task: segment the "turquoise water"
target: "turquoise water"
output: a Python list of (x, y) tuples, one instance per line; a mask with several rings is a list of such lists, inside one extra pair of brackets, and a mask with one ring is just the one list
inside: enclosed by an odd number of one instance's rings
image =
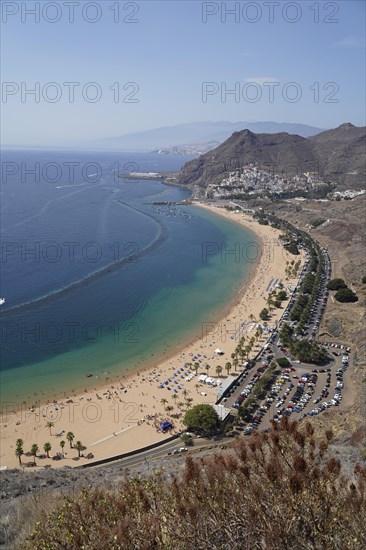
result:
[[(158, 182), (112, 182), (107, 175), (103, 183), (85, 193), (82, 202), (79, 194), (70, 201), (70, 188), (66, 189), (64, 198), (53, 188), (35, 194), (32, 186), (25, 191), (36, 198), (37, 205), (28, 200), (29, 223), (14, 222), (14, 215), (5, 220), (5, 234), (18, 244), (24, 239), (63, 243), (71, 237), (79, 242), (99, 242), (101, 249), (110, 251), (96, 264), (62, 258), (60, 262), (27, 262), (14, 254), (5, 265), (1, 294), (6, 296), (7, 310), (2, 311), (2, 354), (1, 391), (2, 403), (21, 403), (60, 396), (65, 392), (78, 391), (159, 361), (202, 334), (202, 324), (213, 322), (227, 304), (235, 298), (245, 279), (250, 276), (253, 265), (245, 261), (236, 262), (234, 256), (221, 254), (222, 249), (232, 250), (237, 242), (243, 247), (256, 241), (253, 234), (221, 217), (195, 206), (182, 206), (171, 209), (152, 205), (153, 200), (179, 200), (188, 196), (187, 191), (165, 186)], [(114, 244), (118, 241), (122, 244), (130, 243), (126, 256), (133, 249), (136, 254), (123, 263), (116, 257)], [(150, 172), (153, 159), (145, 157), (138, 162)], [(6, 205), (8, 212), (19, 207), (16, 197)], [(213, 252), (206, 259), (203, 252), (208, 249)]]

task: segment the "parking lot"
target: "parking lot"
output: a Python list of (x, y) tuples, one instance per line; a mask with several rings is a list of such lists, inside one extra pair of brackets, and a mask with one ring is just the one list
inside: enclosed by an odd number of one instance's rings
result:
[(248, 434), (257, 429), (266, 430), (270, 428), (272, 421), (280, 421), (283, 416), (292, 416), (299, 420), (308, 416), (315, 416), (332, 407), (343, 408), (344, 404), (343, 398), (347, 387), (350, 387), (348, 369), (350, 362), (351, 350), (340, 344), (326, 346), (332, 359), (328, 365), (323, 367), (302, 364), (295, 360), (286, 352), (276, 352), (276, 346), (269, 347), (260, 362), (256, 362), (247, 372), (242, 374), (226, 400), (226, 405), (237, 409), (247, 398), (251, 396), (257, 383), (263, 374), (267, 372), (275, 353), (286, 357), (291, 364), (285, 368), (276, 368), (273, 382), (266, 393), (265, 398), (256, 401), (250, 409), (243, 433)]
[[(351, 349), (340, 343), (317, 342), (327, 350), (329, 358), (327, 364), (321, 367), (311, 364), (305, 364), (293, 358), (281, 342), (279, 336), (282, 326), (288, 325), (298, 340), (316, 341), (320, 325), (325, 310), (329, 292), (327, 286), (331, 273), (331, 266), (329, 256), (325, 248), (312, 240), (305, 251), (306, 259), (297, 285), (289, 299), (279, 323), (273, 330), (267, 342), (254, 360), (246, 366), (234, 385), (228, 391), (223, 400), (227, 407), (238, 411), (241, 418), (238, 429), (248, 434), (257, 429), (266, 430), (270, 428), (273, 421), (279, 421), (285, 416), (292, 416), (299, 420), (305, 417), (317, 416), (331, 407), (344, 408), (350, 400), (350, 377), (348, 369), (352, 359)], [(284, 367), (280, 367), (276, 361), (285, 357), (289, 363)], [(294, 309), (299, 311), (294, 316)]]

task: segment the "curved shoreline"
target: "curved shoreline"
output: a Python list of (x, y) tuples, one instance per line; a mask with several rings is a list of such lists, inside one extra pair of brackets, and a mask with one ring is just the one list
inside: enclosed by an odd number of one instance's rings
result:
[[(62, 400), (66, 394), (71, 394), (75, 396), (82, 394), (86, 387), (91, 392), (91, 385), (95, 390), (103, 390), (106, 386), (106, 378), (112, 383), (119, 381), (121, 377), (131, 377), (140, 372), (158, 367), (161, 363), (169, 360), (177, 354), (177, 349), (169, 346), (168, 350), (148, 359), (144, 360), (143, 364), (135, 364), (127, 363), (128, 369), (125, 364), (117, 363), (112, 366), (106, 368), (105, 377), (98, 374), (84, 380), (80, 379), (80, 382), (74, 382), (70, 383), (70, 389), (72, 386), (76, 390), (61, 390), (57, 393), (53, 393), (52, 398), (50, 393), (40, 397), (38, 396), (31, 400), (26, 401), (29, 405), (34, 402), (42, 406), (47, 405), (55, 400)], [(226, 317), (232, 309), (236, 307), (240, 302), (247, 288), (256, 274), (256, 269), (260, 262), (260, 255), (257, 261), (250, 266), (250, 271), (243, 281), (242, 279), (234, 296), (227, 302), (217, 309), (214, 315), (210, 317), (210, 321), (216, 325)], [(187, 330), (187, 335), (182, 338), (182, 343), (174, 347), (183, 349), (196, 344), (201, 340), (202, 335), (197, 335), (197, 327)], [(260, 253), (263, 248), (261, 239), (258, 235), (252, 228), (245, 226), (245, 230), (253, 234), (260, 247)], [(205, 209), (221, 217), (225, 217), (222, 212), (214, 211), (200, 203), (193, 203), (192, 206)], [(244, 225), (235, 220), (228, 220), (233, 224), (239, 226), (242, 230)], [(164, 239), (167, 239), (166, 229), (163, 225)], [(149, 247), (149, 252), (154, 249), (155, 241)], [(140, 213), (140, 211), (129, 205), (125, 206)], [(13, 409), (17, 411), (21, 410), (22, 405), (18, 406)], [(145, 214), (155, 220), (151, 214)], [(123, 201), (117, 201), (124, 205)], [(156, 223), (161, 223), (159, 219)]]
[[(277, 243), (278, 231), (244, 218), (238, 219), (232, 214), (211, 206), (196, 204), (239, 224), (256, 234), (256, 240), (262, 242), (262, 255), (251, 275), (244, 283), (234, 299), (221, 310), (212, 331), (184, 346), (182, 350), (171, 350), (169, 356), (160, 357), (158, 366), (153, 360), (154, 367), (142, 366), (139, 371), (118, 377), (119, 383), (112, 381), (95, 390), (82, 393), (72, 397), (73, 405), (49, 404), (45, 415), (41, 407), (32, 413), (24, 411), (9, 415), (6, 430), (2, 430), (2, 448), (8, 449), (1, 456), (1, 464), (13, 467), (17, 465), (14, 454), (9, 449), (17, 437), (22, 437), (26, 442), (25, 449), (35, 438), (43, 446), (44, 442), (50, 440), (54, 451), (58, 451), (54, 436), (50, 437), (44, 424), (46, 419), (50, 419), (50, 414), (56, 415), (54, 432), (61, 429), (73, 431), (93, 453), (96, 460), (106, 457), (137, 449), (166, 438), (165, 434), (157, 433), (153, 425), (155, 421), (151, 419), (155, 414), (159, 419), (172, 418), (165, 412), (161, 401), (161, 397), (173, 400), (172, 405), (176, 408), (177, 402), (172, 399), (173, 392), (167, 392), (159, 387), (159, 382), (171, 378), (188, 361), (195, 356), (206, 357), (214, 370), (216, 363), (230, 361), (230, 355), (237, 342), (231, 335), (233, 325), (236, 329), (247, 318), (250, 312), (254, 312), (257, 318), (259, 310), (265, 305), (267, 278), (271, 275), (284, 277), (286, 252), (276, 247), (270, 254), (263, 246), (264, 240), (270, 239)], [(215, 390), (203, 384), (199, 385), (197, 376), (191, 382), (181, 381), (193, 403), (201, 402), (212, 403), (216, 401)], [(86, 418), (84, 410), (94, 406), (101, 413), (97, 422)], [(226, 355), (220, 360), (213, 352), (218, 343)], [(51, 462), (52, 466), (74, 465), (68, 457), (56, 463)], [(174, 422), (176, 432), (181, 429), (181, 420), (177, 418)], [(76, 414), (70, 422), (70, 406)], [(115, 407), (121, 413), (116, 420)], [(132, 408), (131, 414), (124, 412), (127, 408)], [(201, 366), (201, 372), (208, 372)], [(186, 366), (185, 372), (190, 372)], [(250, 325), (248, 332), (253, 329)], [(226, 377), (225, 371), (222, 376)]]

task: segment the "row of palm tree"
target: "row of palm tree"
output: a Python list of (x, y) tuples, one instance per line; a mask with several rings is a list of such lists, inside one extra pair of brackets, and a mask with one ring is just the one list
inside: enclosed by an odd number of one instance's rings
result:
[[(231, 355), (232, 363), (236, 371), (237, 366), (245, 360), (248, 361), (251, 352), (255, 344), (261, 337), (263, 333), (263, 329), (259, 326), (256, 330), (255, 334), (246, 343), (246, 339), (243, 335), (240, 339), (234, 351)], [(232, 365), (227, 363), (225, 367), (227, 370), (229, 367), (228, 374)], [(253, 314), (250, 314), (249, 317), (252, 322), (255, 319)]]
[[(187, 366), (194, 370), (195, 370), (196, 376), (201, 365), (197, 362), (193, 363), (195, 364), (189, 363), (188, 362)], [(215, 366), (215, 371), (218, 377), (222, 373), (223, 369), (224, 368), (220, 365)], [(225, 370), (226, 369), (228, 374), (229, 374), (232, 367), (231, 363), (227, 362), (225, 366)], [(204, 367), (207, 372), (208, 376), (211, 368), (212, 368), (211, 365), (207, 364)]]
[[(70, 448), (75, 448), (78, 452), (78, 456), (80, 459), (81, 452), (84, 448), (83, 444), (78, 440), (74, 446), (73, 441), (75, 437), (71, 431), (66, 434), (66, 438), (70, 444)], [(24, 442), (20, 437), (16, 442), (15, 454), (19, 460), (19, 464), (21, 464), (21, 458), (24, 453)], [(35, 460), (38, 452), (39, 452), (39, 446), (35, 443), (31, 445), (30, 453), (34, 458), (34, 464), (36, 464)], [(51, 444), (48, 442), (46, 442), (43, 447), (46, 454), (47, 458), (49, 458), (49, 454), (52, 448)], [(66, 442), (62, 439), (59, 444), (61, 448), (62, 454), (64, 457), (64, 449)], [(53, 426), (47, 426), (51, 428)]]
[[(185, 403), (183, 402), (178, 402), (177, 405), (179, 409), (181, 409), (186, 406), (188, 408), (192, 405), (193, 401), (193, 399), (189, 397), (188, 398), (188, 394), (187, 390), (185, 390), (181, 393), (183, 393), (185, 397)], [(167, 399), (163, 397), (160, 402), (163, 404), (164, 408), (165, 411), (170, 413), (174, 410), (173, 406), (168, 404), (168, 400)], [(172, 399), (176, 402), (179, 397), (177, 394), (172, 394)]]

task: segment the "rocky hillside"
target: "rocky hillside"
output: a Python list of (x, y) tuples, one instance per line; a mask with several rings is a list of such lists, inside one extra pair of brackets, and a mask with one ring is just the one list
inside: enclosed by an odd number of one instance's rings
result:
[(366, 136), (365, 127), (356, 127), (351, 124), (344, 124), (335, 129), (323, 132), (307, 139), (315, 145), (322, 171), (330, 180), (337, 183), (344, 188), (359, 189), (365, 188), (366, 154)]
[(317, 172), (325, 181), (334, 182), (340, 188), (362, 189), (365, 185), (366, 143), (365, 127), (356, 127), (351, 124), (344, 124), (334, 130), (326, 131), (309, 138), (284, 133), (272, 134), (255, 134), (248, 130), (236, 132), (227, 140), (217, 148), (184, 165), (179, 176), (179, 183), (187, 185), (205, 187), (210, 183), (218, 183), (231, 172), (250, 163), (255, 163), (264, 168), (288, 177), (306, 172)]

